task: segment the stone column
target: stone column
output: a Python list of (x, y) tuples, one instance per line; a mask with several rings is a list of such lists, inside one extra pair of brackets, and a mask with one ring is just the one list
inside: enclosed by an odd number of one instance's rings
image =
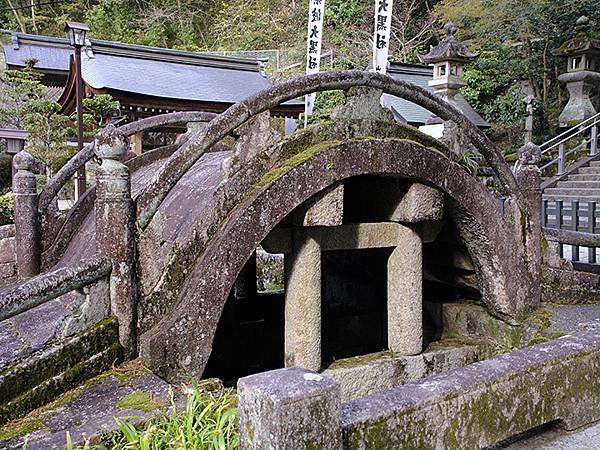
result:
[(36, 162), (33, 156), (24, 150), (13, 157), (13, 166), (16, 172), (13, 178), (14, 208), (17, 269), (18, 280), (22, 280), (39, 274), (41, 262), (41, 242), (40, 219), (38, 209), (38, 197), (36, 185), (36, 178), (33, 172)]
[(294, 230), (292, 242), (292, 253), (285, 255), (284, 263), (285, 271), (285, 366), (300, 366), (310, 370), (320, 371), (321, 363), (321, 247), (319, 241), (307, 235), (303, 230)]
[(243, 378), (238, 381), (238, 407), (240, 423), (240, 445), (242, 449), (272, 449), (285, 450), (308, 449), (336, 450), (342, 448), (340, 389), (339, 384), (333, 380), (319, 374), (296, 367), (265, 372)]
[(128, 168), (120, 162), (127, 152), (127, 140), (115, 127), (110, 126), (97, 138), (95, 147), (97, 156), (102, 160), (97, 172), (96, 223), (97, 250), (111, 259), (113, 266), (110, 279), (111, 311), (117, 317), (119, 324), (119, 340), (129, 358), (136, 354), (136, 296), (134, 248), (135, 243), (134, 232), (134, 208), (130, 188), (130, 176)]
[(423, 329), (422, 316), (423, 312), (422, 285), (422, 244), (420, 236), (413, 229), (399, 224), (398, 229), (398, 245), (393, 251), (388, 260), (388, 282), (387, 297), (388, 331), (388, 346), (391, 351), (400, 355), (414, 355), (422, 352), (423, 342)]
[(532, 288), (532, 294), (528, 296), (530, 308), (536, 308), (540, 302), (541, 263), (542, 259), (541, 248), (542, 237), (541, 232), (541, 205), (542, 199), (540, 170), (537, 165), (541, 158), (541, 149), (536, 145), (530, 142), (518, 149), (519, 167), (516, 175), (517, 181), (528, 203), (528, 211), (520, 211), (521, 217), (521, 229), (524, 234), (523, 239), (527, 268), (533, 279)]

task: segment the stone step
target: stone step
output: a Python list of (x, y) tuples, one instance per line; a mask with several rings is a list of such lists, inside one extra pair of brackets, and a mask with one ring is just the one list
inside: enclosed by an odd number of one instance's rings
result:
[(581, 181), (577, 180), (573, 181), (569, 179), (568, 181), (560, 181), (556, 184), (558, 188), (577, 188), (600, 189), (600, 180), (596, 181), (584, 180)]
[(548, 188), (544, 190), (544, 194), (551, 195), (556, 197), (561, 196), (573, 196), (592, 197), (598, 199), (600, 202), (600, 189), (596, 188), (567, 188), (558, 187), (554, 188)]
[(168, 413), (171, 407), (170, 390), (174, 392), (177, 409), (181, 411), (185, 406), (185, 396), (175, 390), (167, 383), (149, 371), (138, 362), (134, 361), (104, 373), (82, 385), (62, 395), (49, 404), (32, 412), (22, 419), (9, 423), (0, 429), (0, 448), (21, 449), (27, 439), (27, 450), (43, 450), (64, 449), (66, 445), (66, 434), (68, 430), (73, 443), (83, 444), (85, 439), (95, 440), (101, 435), (118, 431), (116, 418), (121, 418), (140, 423), (156, 416)]
[(79, 299), (66, 295), (8, 319), (0, 322), (0, 425), (24, 415), (33, 409), (45, 404), (51, 398), (69, 390), (88, 379), (108, 369), (120, 358), (121, 350), (118, 344), (118, 325), (115, 319), (105, 319), (83, 330), (77, 328), (69, 332), (65, 325), (73, 315), (79, 314)]
[(600, 167), (600, 161), (591, 161), (589, 164), (590, 167)]
[(571, 181), (600, 181), (600, 175), (590, 174), (571, 174), (573, 175), (569, 175), (568, 180)]
[(593, 166), (595, 167), (583, 167), (579, 169), (579, 173), (582, 174), (600, 174), (600, 167), (599, 167)]

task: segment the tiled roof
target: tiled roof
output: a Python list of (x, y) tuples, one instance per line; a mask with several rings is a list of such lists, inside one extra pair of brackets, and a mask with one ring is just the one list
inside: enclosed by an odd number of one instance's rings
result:
[[(393, 78), (415, 84), (428, 90), (433, 92), (427, 83), (433, 76), (432, 68), (429, 66), (415, 64), (395, 63), (391, 63), (387, 72)], [(401, 121), (416, 125), (422, 125), (433, 115), (427, 110), (415, 104), (401, 98), (390, 96), (389, 100), (389, 104), (396, 118)]]
[[(226, 103), (234, 103), (270, 86), (271, 82), (262, 70), (261, 60), (168, 49), (92, 39), (82, 53), (82, 72), (85, 82), (97, 89), (103, 88), (144, 95), (181, 100)], [(34, 67), (44, 72), (60, 72), (68, 75), (72, 50), (67, 39), (4, 31), (10, 36), (11, 41), (3, 46), (8, 68), (20, 68), (25, 66), (25, 59), (34, 58), (38, 61)], [(285, 104), (295, 104), (300, 102), (292, 101)]]

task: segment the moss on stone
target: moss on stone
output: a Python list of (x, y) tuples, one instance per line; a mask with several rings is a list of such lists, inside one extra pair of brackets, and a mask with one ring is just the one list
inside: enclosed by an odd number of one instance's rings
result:
[(363, 355), (341, 359), (333, 362), (327, 369), (336, 369), (351, 368), (360, 366), (375, 361), (382, 359), (388, 359), (394, 356), (391, 351), (384, 351)]
[(165, 405), (165, 404), (162, 398), (155, 396), (150, 393), (138, 390), (127, 395), (115, 404), (122, 409), (136, 410), (146, 412), (151, 412), (158, 409), (162, 409)]
[(526, 318), (526, 322), (538, 324), (547, 329), (551, 324), (552, 313), (544, 307), (540, 307)]
[(118, 379), (121, 385), (125, 385), (131, 381), (135, 377), (145, 374), (150, 373), (149, 369), (144, 366), (141, 360), (133, 360), (124, 363), (89, 380), (83, 386), (88, 387), (100, 384), (111, 377)]
[(0, 442), (4, 442), (16, 437), (25, 436), (35, 431), (45, 428), (45, 424), (41, 419), (37, 418), (27, 418), (0, 428)]

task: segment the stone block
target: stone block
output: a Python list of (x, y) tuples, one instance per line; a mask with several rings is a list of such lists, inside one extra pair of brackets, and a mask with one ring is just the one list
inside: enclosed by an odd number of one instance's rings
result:
[(391, 221), (410, 223), (431, 220), (442, 220), (444, 199), (444, 194), (436, 188), (431, 187), (418, 183), (413, 183), (409, 188), (394, 211), (391, 216)]
[(286, 450), (307, 449), (317, 449), (330, 450), (342, 448), (340, 420), (340, 389), (338, 384), (330, 378), (296, 367), (281, 369), (241, 378), (238, 382), (238, 407), (240, 419), (240, 445), (242, 449)]
[(600, 369), (600, 327), (596, 325), (575, 335), (567, 336), (542, 344), (536, 345), (443, 373), (387, 391), (345, 403), (342, 407), (343, 438), (345, 447), (355, 449), (388, 448), (446, 448), (459, 449), (485, 448), (516, 435), (559, 419), (568, 431), (600, 420), (600, 385), (597, 374)]
[(295, 211), (292, 214), (291, 224), (302, 226), (332, 226), (341, 225), (343, 220), (344, 187), (343, 183), (338, 183), (321, 192), (308, 200)]

